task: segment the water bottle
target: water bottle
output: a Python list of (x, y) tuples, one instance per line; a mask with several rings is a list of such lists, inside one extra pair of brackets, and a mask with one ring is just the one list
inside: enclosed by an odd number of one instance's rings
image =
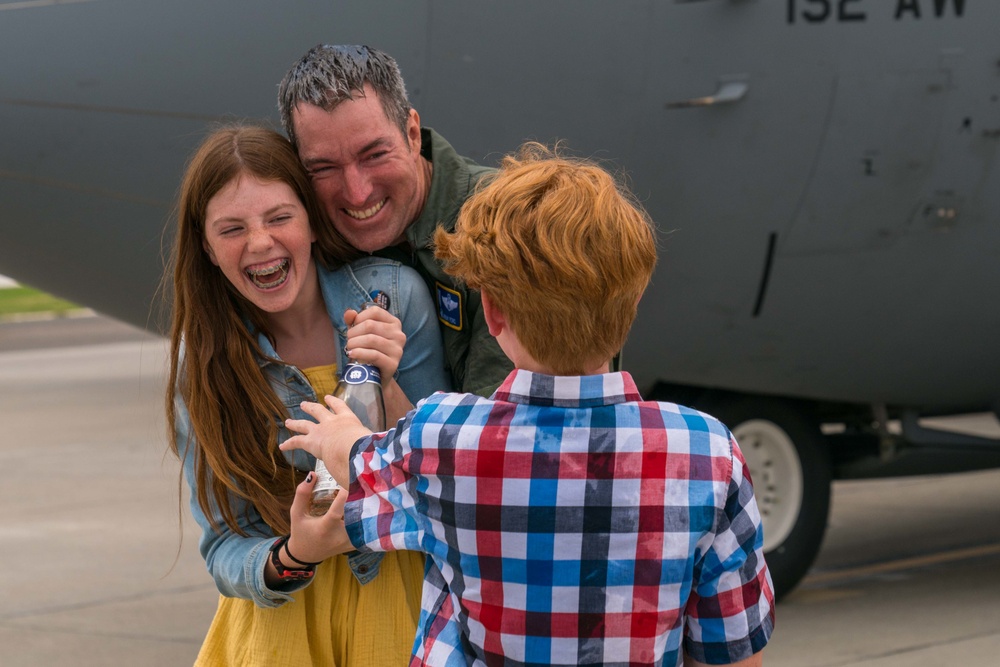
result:
[[(374, 432), (381, 432), (385, 430), (385, 414), (380, 372), (376, 366), (349, 360), (342, 374), (341, 380), (334, 395), (344, 401), (365, 427)], [(328, 471), (323, 461), (317, 458), (315, 470), (317, 481), (313, 491), (310, 514), (314, 516), (324, 516), (341, 487)], [(375, 307), (388, 308), (388, 296), (383, 292), (377, 290), (371, 293), (371, 300), (362, 308)]]
[(324, 516), (328, 511), (341, 487), (330, 473), (321, 459), (317, 458), (314, 471), (317, 478), (315, 485), (313, 489), (309, 513), (312, 516)]
[[(335, 394), (344, 401), (365, 427), (374, 432), (381, 432), (385, 430), (385, 414), (380, 372), (376, 366), (353, 361), (348, 361)], [(388, 296), (380, 290), (375, 290), (370, 295), (370, 300), (362, 306), (362, 310), (372, 307), (378, 307), (388, 310), (389, 304)]]

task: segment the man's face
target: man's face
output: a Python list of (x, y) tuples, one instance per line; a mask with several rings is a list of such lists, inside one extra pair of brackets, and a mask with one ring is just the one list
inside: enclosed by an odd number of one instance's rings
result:
[(370, 252), (400, 243), (405, 239), (405, 229), (420, 215), (429, 186), (424, 161), (420, 156), (420, 128), (417, 113), (411, 109), (405, 137), (386, 115), (376, 94), (369, 86), (365, 86), (365, 94), (341, 103), (329, 112), (313, 105), (301, 104), (294, 109), (292, 117), (300, 159), (310, 175), (313, 186), (322, 206), (337, 230), (357, 249)]

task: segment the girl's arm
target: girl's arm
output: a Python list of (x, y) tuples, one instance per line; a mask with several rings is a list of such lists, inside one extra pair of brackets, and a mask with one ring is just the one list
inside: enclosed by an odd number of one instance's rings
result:
[[(202, 532), (199, 542), (199, 548), (218, 590), (225, 596), (252, 600), (259, 608), (279, 607), (293, 599), (290, 594), (307, 586), (310, 580), (280, 581), (270, 561), (270, 549), (277, 537), (252, 505), (234, 495), (229, 498), (240, 528), (247, 535), (241, 535), (226, 524), (218, 511), (213, 516), (216, 528), (197, 500), (197, 481), (195, 473), (195, 453), (199, 445), (191, 433), (188, 413), (181, 399), (176, 398), (178, 451), (182, 457), (183, 473), (190, 491), (190, 506), (192, 515)], [(344, 530), (342, 503), (338, 513), (331, 511), (324, 517), (308, 517), (304, 521), (313, 484), (309, 484), (305, 494), (300, 484), (292, 511), (292, 534), (289, 547), (294, 555), (304, 558), (315, 558), (314, 563), (352, 548)], [(284, 564), (290, 566), (295, 564), (283, 558)], [(304, 493), (305, 505), (298, 497)]]
[(270, 546), (277, 537), (252, 506), (237, 497), (230, 497), (239, 526), (247, 535), (241, 535), (227, 526), (218, 511), (212, 516), (218, 526), (214, 527), (197, 499), (197, 481), (195, 473), (195, 455), (198, 445), (191, 434), (186, 410), (178, 398), (177, 425), (178, 450), (182, 456), (183, 474), (190, 491), (190, 507), (192, 515), (202, 532), (199, 541), (199, 549), (220, 593), (226, 596), (252, 600), (259, 607), (278, 607), (292, 600), (290, 593), (305, 587), (309, 581), (300, 582), (277, 589), (269, 588), (264, 574)]

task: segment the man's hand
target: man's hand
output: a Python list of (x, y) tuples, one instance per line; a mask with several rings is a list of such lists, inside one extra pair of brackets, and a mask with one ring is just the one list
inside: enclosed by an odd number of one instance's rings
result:
[(364, 427), (345, 402), (333, 396), (328, 395), (324, 398), (329, 409), (318, 403), (304, 401), (301, 405), (304, 412), (315, 419), (315, 422), (303, 419), (286, 419), (285, 424), (290, 431), (299, 434), (291, 437), (278, 446), (283, 451), (301, 449), (322, 460), (337, 482), (345, 489), (349, 487), (348, 460), (351, 448), (358, 439), (370, 435), (371, 431)]
[(349, 358), (358, 362), (376, 366), (379, 370), (384, 382), (393, 378), (399, 366), (407, 336), (402, 331), (401, 321), (386, 310), (378, 307), (370, 307), (359, 312), (352, 309), (345, 310), (344, 320), (348, 327), (346, 348)]

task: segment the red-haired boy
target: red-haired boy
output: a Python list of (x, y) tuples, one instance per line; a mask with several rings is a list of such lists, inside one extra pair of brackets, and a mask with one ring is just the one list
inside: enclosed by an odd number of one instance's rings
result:
[(760, 520), (744, 458), (728, 429), (712, 417), (679, 405), (643, 401), (628, 372), (609, 373), (609, 362), (623, 344), (656, 261), (655, 234), (646, 213), (614, 178), (593, 163), (557, 157), (536, 144), (504, 160), (500, 172), (464, 204), (453, 235), (438, 231), (436, 253), (448, 272), (481, 292), (485, 321), (516, 368), (491, 398), (442, 392), (427, 398), (386, 434), (370, 434), (341, 402), (328, 397), (329, 410), (315, 403), (304, 408), (320, 422), (288, 421), (289, 429), (305, 434), (287, 440), (282, 449), (300, 447), (320, 457), (350, 494), (345, 509), (346, 530), (358, 550), (418, 549), (428, 555), (421, 616), (411, 664), (689, 665), (710, 664), (759, 665), (775, 619), (772, 586), (763, 556)]

